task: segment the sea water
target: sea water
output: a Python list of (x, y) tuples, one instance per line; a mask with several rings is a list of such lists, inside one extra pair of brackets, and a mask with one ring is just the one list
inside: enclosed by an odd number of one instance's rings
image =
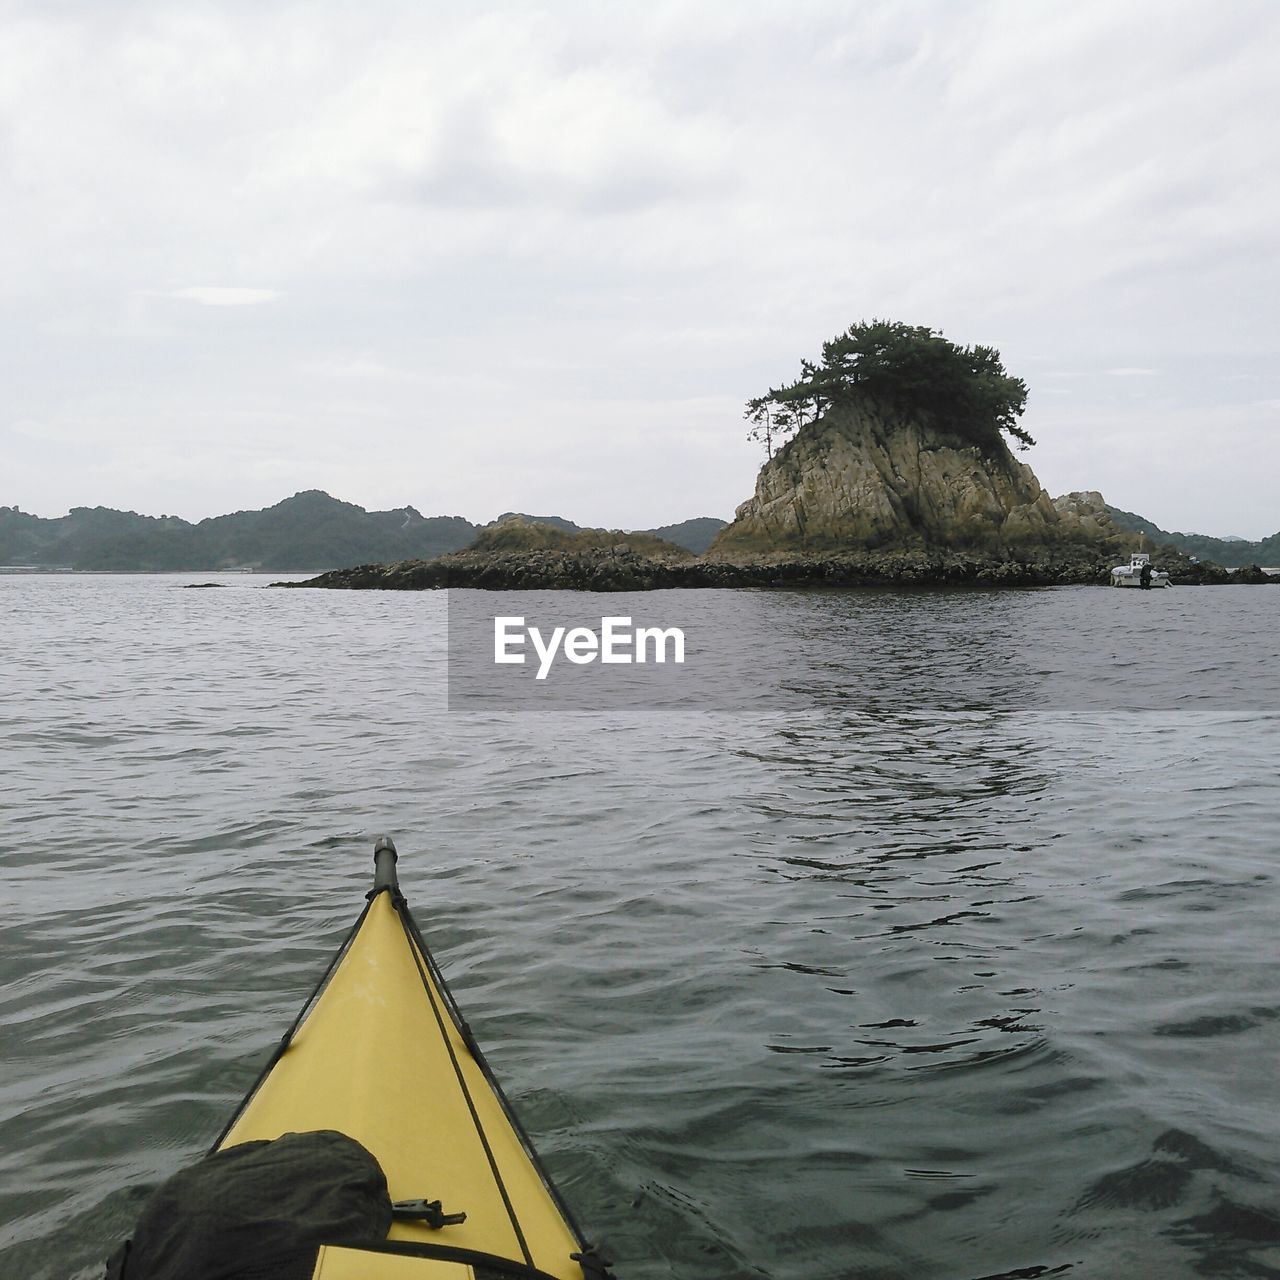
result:
[[(54, 1280), (92, 1276), (134, 1219), (149, 1187), (207, 1149), (362, 906), (377, 834), (397, 839), (403, 888), (479, 1039), (567, 1198), (626, 1280), (756, 1278), (1280, 1275), (1280, 1016), (1276, 943), (1280, 895), (1280, 591), (1254, 587), (996, 592), (695, 592), (679, 603), (713, 635), (751, 625), (750, 653), (711, 671), (707, 705), (544, 710), (498, 705), (448, 709), (445, 594), (273, 591), (248, 574), (196, 592), (172, 576), (0, 575), (0, 1274)], [(663, 612), (660, 597), (589, 599), (611, 613)], [(582, 611), (585, 599), (542, 595), (538, 608)]]

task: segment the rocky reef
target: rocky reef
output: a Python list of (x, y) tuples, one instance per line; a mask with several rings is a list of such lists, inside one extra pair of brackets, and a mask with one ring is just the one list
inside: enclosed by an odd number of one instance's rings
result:
[[(304, 582), (281, 582), (273, 586), (342, 589), (418, 590), (452, 588), (503, 590), (577, 590), (611, 592), (688, 588), (955, 587), (1029, 587), (1084, 584), (1107, 585), (1113, 559), (1084, 554), (1025, 559), (1005, 559), (957, 553), (887, 551), (857, 555), (800, 556), (738, 561), (695, 560), (676, 562), (647, 557), (624, 548), (613, 552), (601, 548), (579, 553), (517, 552), (478, 556), (461, 553), (428, 561), (419, 560), (335, 570)], [(1183, 563), (1161, 558), (1177, 585), (1280, 584), (1280, 576), (1270, 576), (1255, 567), (1233, 573), (1216, 565)]]
[[(1117, 558), (1080, 548), (1018, 558), (959, 551), (885, 549), (863, 553), (779, 554), (734, 560), (646, 555), (622, 543), (576, 549), (465, 551), (431, 560), (415, 560), (336, 570), (306, 581), (272, 584), (277, 586), (341, 589), (421, 590), (451, 588), (503, 590), (577, 590), (610, 592), (689, 588), (953, 587), (1030, 587), (1081, 584), (1106, 585)], [(1178, 584), (1213, 584), (1280, 583), (1280, 577), (1270, 577), (1256, 568), (1233, 572), (1172, 553), (1159, 558)]]
[(599, 552), (613, 555), (624, 551), (632, 555), (676, 562), (693, 560), (694, 552), (648, 532), (634, 533), (593, 528), (565, 527), (564, 523), (555, 524), (523, 515), (509, 514), (480, 529), (474, 541), (461, 551), (441, 559), (455, 560), (464, 556), (471, 561), (511, 554), (553, 553), (576, 556)]
[(622, 545), (570, 551), (461, 552), (429, 561), (413, 561), (337, 570), (304, 582), (272, 585), (340, 589), (418, 590), (448, 588), (582, 590), (607, 592), (686, 588), (898, 586), (1036, 586), (1107, 582), (1111, 562), (1086, 553), (1065, 557), (1013, 560), (961, 553), (891, 550), (857, 554), (787, 555), (738, 560), (670, 559), (644, 555)]

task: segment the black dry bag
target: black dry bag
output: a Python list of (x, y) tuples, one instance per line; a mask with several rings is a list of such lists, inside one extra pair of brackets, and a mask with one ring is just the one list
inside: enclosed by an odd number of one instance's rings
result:
[(108, 1261), (106, 1280), (310, 1280), (320, 1244), (367, 1246), (382, 1244), (392, 1223), (392, 1207), (384, 1175), (375, 1157), (359, 1143), (336, 1131), (289, 1133), (271, 1141), (255, 1141), (220, 1150), (172, 1176), (150, 1196), (131, 1238)]

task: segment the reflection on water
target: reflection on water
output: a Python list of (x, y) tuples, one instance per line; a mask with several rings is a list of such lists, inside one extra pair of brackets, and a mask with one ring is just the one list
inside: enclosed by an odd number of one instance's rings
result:
[(442, 596), (264, 592), (250, 581), (215, 593), (173, 590), (171, 578), (0, 579), (4, 841), (0, 858), (11, 924), (0, 941), (0, 1271), (55, 1280), (92, 1274), (153, 1183), (208, 1145), (361, 905), (374, 834), (396, 834), (406, 890), (478, 1034), (566, 1193), (630, 1280), (669, 1277), (1261, 1276), (1280, 1273), (1274, 952), (1278, 818), (1275, 593), (1241, 591), (965, 593), (694, 593), (689, 610), (750, 640), (750, 657), (719, 665), (719, 709), (689, 714), (444, 712)]

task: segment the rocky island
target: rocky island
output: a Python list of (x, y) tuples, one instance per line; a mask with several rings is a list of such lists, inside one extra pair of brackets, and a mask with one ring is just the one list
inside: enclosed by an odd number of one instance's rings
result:
[[(338, 570), (292, 586), (418, 590), (445, 587), (618, 591), (666, 588), (825, 585), (1042, 585), (1109, 582), (1110, 568), (1134, 549), (1134, 534), (1115, 522), (1100, 494), (1088, 491), (1051, 499), (1028, 466), (1014, 458), (1005, 436), (1025, 446), (1034, 442), (1018, 423), (1028, 393), (1023, 382), (1007, 374), (993, 348), (956, 346), (930, 329), (876, 321), (855, 326), (824, 345), (821, 362), (802, 362), (801, 378), (748, 402), (746, 416), (769, 452), (753, 493), (702, 555), (650, 534), (565, 529), (514, 515), (483, 529), (469, 547), (439, 557)], [(1178, 582), (1273, 580), (1262, 574), (1231, 574), (1161, 547), (1160, 560)]]

